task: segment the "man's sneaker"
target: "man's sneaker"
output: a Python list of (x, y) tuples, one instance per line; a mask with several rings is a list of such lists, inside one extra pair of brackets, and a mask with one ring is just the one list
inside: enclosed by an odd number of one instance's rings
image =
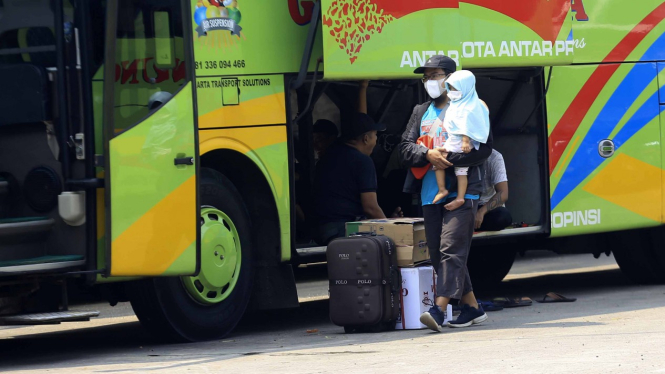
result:
[(423, 313), (420, 317), (420, 322), (427, 326), (429, 328), (435, 331), (441, 332), (443, 331), (442, 326), (446, 319), (446, 313), (440, 310), (438, 306), (432, 306), (428, 312)]
[[(478, 309), (477, 309), (465, 304), (462, 307), (461, 312), (457, 319), (448, 323), (449, 327), (457, 328), (466, 327), (470, 326), (474, 324), (479, 324), (487, 320), (488, 317), (480, 304)], [(421, 319), (422, 322), (422, 316)]]

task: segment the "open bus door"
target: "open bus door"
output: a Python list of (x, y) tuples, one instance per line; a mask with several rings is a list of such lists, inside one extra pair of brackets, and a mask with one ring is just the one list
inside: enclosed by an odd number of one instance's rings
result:
[(183, 43), (183, 37), (187, 38), (184, 15), (189, 13), (180, 0), (155, 1), (109, 0), (107, 9), (105, 54), (103, 123), (104, 141), (107, 276), (168, 276), (197, 274), (199, 267), (199, 212), (197, 179), (198, 163), (197, 123), (195, 117), (190, 43)]

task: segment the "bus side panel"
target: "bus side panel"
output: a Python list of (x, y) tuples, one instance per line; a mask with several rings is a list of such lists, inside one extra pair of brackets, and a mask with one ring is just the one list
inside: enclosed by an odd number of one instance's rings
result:
[(567, 65), (573, 62), (572, 21), (570, 15), (570, 0), (533, 1), (513, 0), (465, 0), (415, 1), (322, 0), (323, 40), (326, 79), (385, 79), (413, 77), (414, 68), (422, 66), (429, 57), (436, 54), (445, 54), (457, 61), (458, 65), (464, 68)]
[[(280, 257), (283, 262), (290, 259), (291, 238), (290, 233), (290, 207), (288, 155), (284, 75), (258, 75), (252, 76), (197, 77), (197, 103), (199, 123), (200, 135), (200, 154), (204, 155), (209, 152), (225, 149), (232, 150), (248, 157), (259, 169), (269, 186), (278, 211), (281, 241)], [(234, 175), (226, 175), (233, 180)], [(243, 176), (247, 181), (249, 176)]]
[[(657, 75), (658, 67), (656, 63), (627, 63), (562, 67), (554, 67), (547, 97), (548, 109), (550, 152), (551, 216), (552, 236), (565, 236), (655, 226), (662, 222), (661, 140)], [(612, 143), (615, 151), (611, 155)]]
[(644, 39), (648, 44), (652, 44), (657, 38), (661, 36), (662, 32), (650, 33), (651, 29), (658, 28), (662, 30), (662, 26), (657, 26), (665, 17), (665, 3), (661, 0), (645, 0), (630, 2), (623, 0), (607, 0), (602, 2), (590, 0), (572, 0), (573, 30), (572, 37), (575, 43), (574, 63), (586, 63), (665, 60), (665, 49), (655, 50), (653, 56), (635, 55), (633, 50), (637, 44)]
[(286, 123), (286, 110), (284, 80), (283, 75), (255, 75), (257, 76), (221, 77), (197, 77), (197, 100), (200, 129), (272, 125)]
[(262, 196), (263, 199), (272, 198), (277, 206), (281, 243), (280, 257), (283, 262), (290, 259), (291, 240), (290, 231), (290, 207), (287, 132), (286, 124), (278, 126), (266, 126), (208, 130), (199, 131), (200, 151), (201, 155), (218, 150), (232, 150), (244, 155), (250, 159), (256, 165), (263, 175), (272, 192), (272, 196)]
[[(665, 124), (665, 63), (658, 63), (658, 67), (659, 73), (658, 78), (659, 92), (658, 94), (660, 106), (659, 108), (660, 112), (660, 119), (661, 129)], [(663, 213), (662, 222), (665, 223), (665, 187), (664, 185), (663, 190), (662, 205), (663, 203), (662, 209)], [(665, 170), (661, 170), (662, 175), (661, 179), (665, 185)], [(665, 133), (661, 132), (661, 145), (665, 140)], [(663, 152), (662, 159), (662, 165), (665, 165), (665, 152)]]
[[(267, 1), (234, 1), (226, 8), (219, 2), (210, 2), (206, 0), (190, 0), (192, 8), (195, 62), (197, 75), (233, 75), (291, 73), (299, 71), (313, 8), (314, 2), (309, 0)], [(310, 63), (310, 70), (315, 66), (317, 57), (321, 56), (321, 34), (319, 31)]]

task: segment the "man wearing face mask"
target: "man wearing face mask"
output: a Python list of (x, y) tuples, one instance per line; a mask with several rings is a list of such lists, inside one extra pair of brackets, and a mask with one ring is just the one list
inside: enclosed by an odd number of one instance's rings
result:
[(492, 135), (491, 130), (486, 143), (468, 153), (449, 153), (439, 149), (431, 149), (416, 143), (420, 136), (429, 133), (432, 126), (441, 126), (449, 106), (449, 99), (445, 90), (445, 79), (457, 69), (456, 62), (447, 56), (437, 55), (431, 57), (424, 66), (417, 68), (413, 73), (422, 74), (422, 82), (432, 100), (415, 107), (399, 146), (402, 163), (408, 167), (423, 167), (429, 164), (438, 169), (445, 169), (449, 190), (456, 190), (453, 167), (469, 167), (468, 176), (468, 184), (464, 205), (450, 212), (443, 207), (450, 201), (446, 199), (435, 204), (432, 202), (438, 191), (435, 173), (430, 167), (421, 182), (409, 171), (404, 187), (406, 193), (420, 193), (423, 206), (427, 243), (430, 250), (430, 259), (438, 274), (435, 306), (421, 316), (421, 321), (431, 329), (437, 331), (443, 331), (444, 312), (451, 299), (459, 299), (462, 306), (462, 312), (455, 321), (448, 323), (449, 327), (464, 327), (484, 322), (487, 317), (475, 297), (466, 265), (471, 245), (479, 196), (482, 192), (482, 165), (492, 152)]

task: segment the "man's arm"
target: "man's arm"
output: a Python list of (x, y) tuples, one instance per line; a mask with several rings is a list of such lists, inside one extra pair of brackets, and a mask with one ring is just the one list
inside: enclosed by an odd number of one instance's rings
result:
[(399, 147), (400, 158), (403, 164), (408, 167), (418, 167), (425, 166), (428, 162), (426, 157), (429, 149), (423, 145), (415, 144), (419, 136), (419, 127), (420, 118), (418, 118), (418, 110), (419, 106), (416, 106), (413, 111), (402, 137)]
[(420, 134), (420, 123), (422, 118), (429, 103), (421, 105), (417, 105), (414, 109), (405, 131), (402, 135), (402, 139), (399, 145), (400, 158), (403, 164), (407, 167), (421, 167), (430, 163), (435, 166), (444, 169), (453, 165), (445, 159), (445, 155), (439, 150), (431, 150), (424, 146), (416, 143)]
[(377, 196), (376, 192), (365, 192), (361, 194), (361, 201), (364, 213), (370, 219), (377, 219), (386, 218), (385, 214), (380, 207), (378, 203)]
[(478, 150), (473, 149), (468, 153), (448, 153), (447, 160), (452, 163), (456, 167), (467, 167), (476, 166), (481, 164), (491, 155), (493, 146), (493, 138), (492, 131), (490, 130), (487, 142), (483, 144), (482, 142)]
[(482, 224), (485, 215), (489, 212), (497, 208), (502, 206), (508, 199), (509, 194), (508, 185), (508, 181), (500, 182), (494, 185), (496, 193), (492, 197), (487, 203), (478, 209), (475, 221), (475, 228), (479, 229)]
[(500, 182), (495, 185), (496, 192), (492, 198), (485, 204), (483, 208), (488, 212), (502, 206), (508, 199), (509, 193), (508, 186), (508, 182)]

